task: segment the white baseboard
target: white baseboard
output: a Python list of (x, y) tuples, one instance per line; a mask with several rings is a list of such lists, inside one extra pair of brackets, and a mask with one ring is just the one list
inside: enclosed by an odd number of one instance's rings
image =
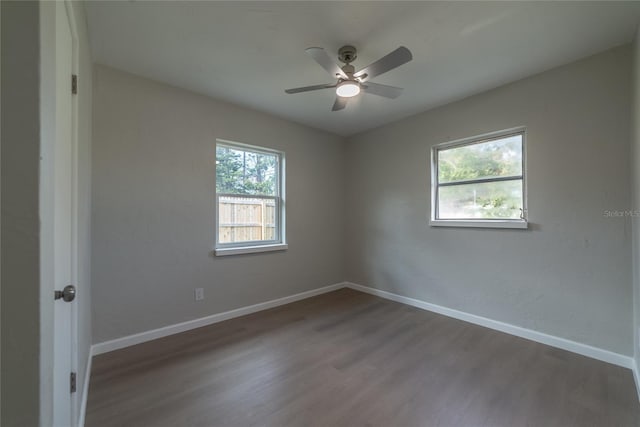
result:
[(85, 423), (87, 403), (91, 373), (93, 353), (93, 346), (91, 346), (89, 350), (88, 358), (86, 368), (83, 384), (82, 393), (80, 397), (81, 401), (79, 418), (78, 423), (78, 427), (84, 427)]
[(346, 283), (343, 282), (284, 297), (232, 310), (168, 326), (107, 341), (92, 345), (92, 352), (94, 356), (145, 342), (194, 329), (227, 320), (265, 310), (311, 297), (340, 289), (345, 287)]
[(83, 389), (79, 427), (84, 427), (85, 414), (91, 369), (91, 361), (93, 356), (201, 327), (283, 305), (340, 289), (346, 287), (383, 298), (454, 318), (551, 346), (623, 367), (632, 370), (639, 400), (640, 400), (640, 370), (634, 358), (596, 347), (491, 319), (381, 290), (349, 282), (343, 282), (289, 296), (204, 317), (96, 344), (91, 347)]
[(394, 301), (468, 322), (548, 345), (616, 365), (634, 370), (636, 373), (634, 358), (588, 345), (502, 322), (445, 307), (381, 290), (353, 283), (347, 282), (346, 287)]
[(93, 355), (97, 355), (212, 324), (279, 306), (336, 290), (346, 287), (394, 301), (486, 327), (596, 359), (634, 370), (638, 376), (633, 358), (596, 347), (506, 323), (407, 297), (381, 290), (349, 282), (344, 282), (257, 304), (236, 309), (144, 332), (123, 337), (93, 345), (91, 349)]
[(640, 375), (638, 364), (636, 359), (633, 360), (633, 365), (632, 370), (635, 384), (637, 393), (638, 395), (638, 399), (640, 402), (640, 382), (639, 373)]

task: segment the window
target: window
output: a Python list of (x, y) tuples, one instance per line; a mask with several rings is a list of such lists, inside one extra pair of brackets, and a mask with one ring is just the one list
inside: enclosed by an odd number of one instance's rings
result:
[(513, 129), (438, 145), (432, 148), (432, 205), (431, 226), (491, 227), (502, 228), (527, 228), (526, 213), (525, 158), (525, 129)]
[(218, 140), (216, 146), (216, 255), (229, 255), (287, 249), (284, 234), (284, 153), (264, 148)]

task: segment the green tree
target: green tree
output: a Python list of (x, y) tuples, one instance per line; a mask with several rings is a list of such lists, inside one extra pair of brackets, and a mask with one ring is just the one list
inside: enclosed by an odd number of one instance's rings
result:
[(223, 193), (254, 195), (276, 195), (276, 173), (278, 165), (278, 159), (276, 155), (265, 154), (224, 147), (218, 147), (216, 153), (216, 187), (218, 192)]
[[(522, 175), (522, 147), (520, 138), (507, 138), (491, 142), (458, 147), (440, 151), (438, 155), (438, 180), (442, 183), (497, 177), (513, 177)], [(440, 188), (440, 199), (441, 213), (446, 212), (457, 217), (474, 218), (519, 218), (522, 202), (522, 185), (520, 180), (463, 184)]]
[(520, 143), (516, 141), (512, 142), (508, 140), (504, 142), (500, 141), (466, 146), (440, 151), (439, 156), (439, 182), (447, 182), (492, 177), (520, 175), (522, 161)]
[(220, 193), (237, 193), (242, 192), (243, 186), (243, 166), (241, 153), (226, 147), (217, 147), (216, 154), (216, 190)]

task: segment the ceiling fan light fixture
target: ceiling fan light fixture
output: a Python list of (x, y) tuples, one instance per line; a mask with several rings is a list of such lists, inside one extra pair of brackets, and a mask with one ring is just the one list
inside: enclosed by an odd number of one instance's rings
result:
[(370, 80), (402, 65), (412, 60), (412, 54), (406, 47), (401, 46), (378, 60), (357, 71), (351, 63), (357, 58), (356, 47), (348, 45), (338, 49), (339, 60), (346, 64), (341, 67), (336, 64), (323, 48), (317, 47), (311, 47), (304, 50), (334, 79), (338, 79), (336, 84), (321, 84), (309, 86), (285, 89), (285, 93), (292, 94), (321, 90), (332, 88), (336, 93), (336, 98), (331, 111), (343, 110), (351, 98), (355, 97), (362, 92), (391, 99), (397, 98), (402, 92), (402, 88), (375, 83)]
[(336, 88), (336, 92), (337, 96), (348, 98), (353, 97), (359, 94), (361, 90), (359, 83), (351, 80), (347, 80), (339, 84)]

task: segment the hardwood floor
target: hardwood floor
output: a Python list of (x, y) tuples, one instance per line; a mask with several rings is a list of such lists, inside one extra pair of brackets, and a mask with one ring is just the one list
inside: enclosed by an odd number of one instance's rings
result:
[(436, 314), (348, 289), (344, 289), (251, 315), (94, 357), (85, 426), (462, 426), (639, 426), (640, 408), (630, 370)]

